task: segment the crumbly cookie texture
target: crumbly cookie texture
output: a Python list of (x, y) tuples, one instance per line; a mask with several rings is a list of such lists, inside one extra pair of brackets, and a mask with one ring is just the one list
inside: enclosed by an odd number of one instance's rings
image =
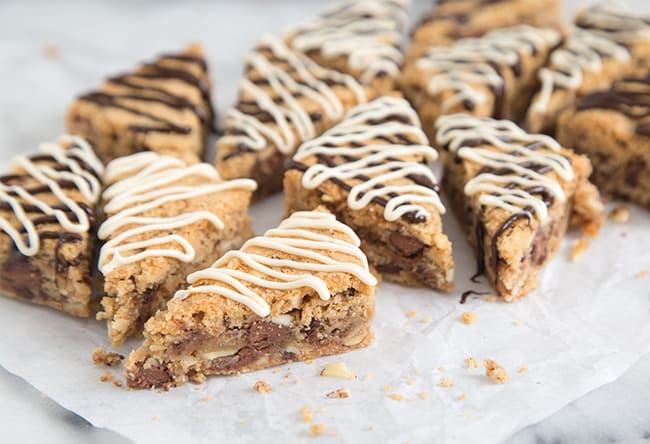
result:
[(562, 29), (562, 0), (550, 0), (542, 2), (535, 0), (448, 0), (436, 2), (435, 8), (431, 13), (421, 20), (412, 33), (412, 41), (407, 58), (411, 60), (421, 56), (428, 47), (448, 45), (459, 39), (469, 37), (479, 37), (491, 30), (513, 26), (519, 24), (526, 24), (537, 27), (551, 27), (559, 30)]
[(434, 129), (437, 118), (443, 115), (461, 112), (486, 117), (505, 118), (518, 121), (524, 116), (531, 97), (538, 86), (537, 70), (546, 64), (549, 53), (560, 40), (560, 34), (552, 28), (533, 28), (525, 24), (493, 31), (480, 38), (468, 38), (460, 40), (450, 47), (432, 46), (419, 58), (407, 64), (400, 80), (404, 93), (418, 111), (424, 129), (431, 141), (435, 139)]
[(225, 133), (217, 143), (217, 167), (222, 177), (228, 179), (244, 177), (253, 178), (259, 185), (256, 197), (261, 197), (281, 190), (283, 166), (285, 161), (292, 156), (301, 143), (317, 136), (341, 120), (347, 110), (356, 105), (367, 101), (371, 93), (350, 75), (321, 67), (306, 56), (289, 48), (281, 40), (268, 36), (262, 39), (255, 51), (246, 58), (246, 74), (240, 86), (238, 103), (225, 114)]
[(80, 96), (71, 106), (67, 115), (67, 129), (72, 134), (79, 134), (91, 142), (100, 158), (106, 162), (118, 157), (148, 150), (181, 158), (189, 163), (197, 163), (202, 156), (206, 139), (213, 126), (214, 114), (210, 100), (211, 84), (202, 47), (196, 44), (188, 46), (183, 52), (163, 55), (151, 63), (142, 64), (133, 71), (108, 78), (99, 89)]
[(211, 267), (188, 276), (190, 287), (177, 293), (164, 311), (160, 311), (145, 325), (145, 343), (130, 355), (125, 366), (128, 385), (133, 388), (167, 387), (200, 380), (207, 375), (237, 374), (290, 362), (345, 352), (367, 346), (372, 340), (370, 324), (375, 312), (374, 297), (377, 280), (369, 271), (367, 260), (359, 248), (360, 241), (351, 229), (338, 221), (331, 214), (321, 211), (295, 213), (276, 228), (248, 241), (241, 250), (229, 252)]
[(47, 306), (80, 317), (86, 317), (90, 315), (91, 283), (94, 245), (95, 205), (101, 193), (100, 177), (103, 171), (103, 166), (88, 143), (79, 137), (63, 136), (56, 142), (42, 144), (37, 154), (15, 158), (7, 174), (0, 176), (0, 294), (24, 301)]
[(400, 71), (403, 56), (400, 48), (408, 22), (408, 8), (411, 0), (347, 0), (330, 7), (317, 18), (297, 26), (289, 31), (285, 37), (292, 48), (305, 54), (320, 65), (352, 75), (364, 84), (368, 84), (383, 93), (393, 90), (395, 86), (395, 80)]
[(144, 323), (173, 296), (184, 283), (188, 273), (207, 267), (227, 251), (238, 248), (252, 236), (251, 221), (247, 211), (255, 184), (251, 179), (222, 180), (213, 166), (205, 163), (188, 165), (179, 159), (150, 152), (143, 152), (115, 160), (108, 165), (104, 177), (107, 188), (104, 193), (104, 208), (107, 218), (98, 231), (99, 238), (105, 241), (101, 249), (98, 266), (104, 277), (105, 296), (101, 302), (103, 309), (96, 318), (107, 320), (108, 335), (114, 346), (119, 346), (127, 336), (141, 333)]
[(568, 225), (573, 224), (594, 235), (604, 221), (604, 209), (597, 189), (587, 180), (592, 170), (588, 159), (560, 146), (555, 140), (547, 136), (528, 134), (512, 122), (459, 114), (441, 117), (437, 124), (437, 144), (448, 152), (445, 163), (446, 171), (443, 184), (459, 219), (477, 253), (477, 275), (484, 274), (500, 296), (507, 301), (512, 301), (525, 295), (537, 285), (538, 275), (544, 265), (556, 251)]
[(562, 144), (589, 156), (594, 167), (592, 179), (602, 192), (614, 197), (632, 201), (650, 209), (650, 73), (643, 77), (627, 78), (616, 83), (610, 90), (595, 92), (579, 99), (574, 106), (562, 113), (559, 119), (557, 137)]
[(634, 72), (638, 66), (650, 67), (650, 19), (641, 17), (622, 11), (620, 6), (607, 5), (603, 3), (586, 8), (578, 12), (575, 22), (563, 44), (551, 54), (549, 65), (539, 71), (541, 85), (532, 102), (526, 117), (526, 127), (528, 131), (554, 134), (559, 114), (574, 103), (577, 99), (591, 92), (610, 88), (613, 82)]
[(361, 248), (367, 255), (371, 264), (388, 280), (412, 286), (424, 286), (445, 290), (452, 289), (454, 266), (450, 242), (442, 230), (441, 214), (445, 211), (439, 196), (437, 181), (426, 162), (437, 159), (437, 152), (429, 145), (415, 112), (405, 100), (397, 97), (383, 97), (351, 109), (345, 120), (319, 137), (302, 145), (287, 166), (284, 182), (286, 213), (324, 206), (355, 231), (362, 239)]

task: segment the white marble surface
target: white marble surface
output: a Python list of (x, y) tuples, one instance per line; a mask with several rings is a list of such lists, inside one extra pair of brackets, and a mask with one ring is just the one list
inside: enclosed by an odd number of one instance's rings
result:
[[(114, 1), (104, 3), (76, 2), (69, 1), (42, 3), (0, 1), (0, 148), (3, 161), (12, 154), (25, 151), (63, 131), (63, 111), (75, 94), (97, 84), (104, 74), (120, 70), (163, 49), (173, 49), (190, 40), (202, 41), (206, 45), (217, 86), (218, 105), (221, 110), (234, 99), (234, 89), (219, 88), (220, 80), (238, 78), (241, 68), (241, 57), (263, 31), (273, 32), (322, 8), (323, 1), (304, 1), (176, 2)], [(591, 393), (538, 424), (521, 431), (509, 439), (508, 443), (590, 443), (650, 441), (650, 356), (646, 356), (618, 380)], [(42, 396), (28, 384), (0, 368), (0, 423), (4, 442), (120, 443), (129, 441), (114, 433), (93, 428), (83, 420)], [(628, 4), (639, 10), (650, 11), (650, 1), (637, 0)], [(61, 52), (58, 58), (46, 58), (44, 48), (52, 44)], [(424, 10), (429, 2), (418, 2), (415, 9)], [(572, 10), (576, 2), (568, 2), (567, 10)]]

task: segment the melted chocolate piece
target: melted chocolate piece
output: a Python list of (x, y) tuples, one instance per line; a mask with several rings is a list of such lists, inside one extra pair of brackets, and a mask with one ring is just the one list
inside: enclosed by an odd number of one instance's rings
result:
[(466, 290), (468, 291), (463, 292), (460, 299), (459, 303), (461, 304), (465, 304), (469, 296), (474, 295), (486, 295), (490, 293), (491, 292), (483, 292), (471, 290)]
[(420, 255), (427, 245), (415, 237), (405, 235), (395, 232), (394, 232), (389, 235), (388, 244), (392, 249), (398, 251), (403, 257), (412, 258)]

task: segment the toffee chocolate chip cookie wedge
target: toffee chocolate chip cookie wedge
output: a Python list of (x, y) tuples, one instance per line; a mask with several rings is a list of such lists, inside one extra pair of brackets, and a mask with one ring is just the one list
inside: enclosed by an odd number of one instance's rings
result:
[(103, 166), (87, 142), (77, 137), (63, 136), (57, 142), (41, 144), (36, 155), (16, 157), (7, 175), (0, 176), (0, 294), (27, 302), (48, 306), (79, 317), (86, 317), (90, 315), (91, 277), (93, 264), (95, 207), (101, 192), (100, 178)]
[(563, 112), (559, 118), (557, 137), (562, 144), (589, 156), (594, 167), (592, 179), (601, 191), (614, 197), (632, 201), (650, 209), (650, 74), (643, 77), (630, 77), (617, 82), (610, 90), (595, 92), (579, 98), (574, 107)]
[(178, 292), (168, 305), (145, 325), (145, 343), (130, 355), (125, 365), (128, 385), (133, 388), (177, 386), (188, 381), (203, 381), (206, 376), (236, 374), (291, 362), (346, 352), (369, 345), (372, 340), (371, 323), (375, 311), (374, 296), (377, 280), (369, 271), (367, 260), (359, 248), (359, 240), (352, 230), (324, 211), (296, 212), (276, 228), (248, 241), (240, 250), (228, 253), (209, 268), (188, 276), (189, 288)]
[(418, 111), (424, 129), (431, 141), (435, 138), (434, 129), (435, 122), (441, 115), (463, 112), (479, 116), (503, 118), (518, 120), (524, 116), (530, 98), (538, 86), (537, 70), (546, 64), (549, 53), (560, 40), (560, 34), (552, 29), (543, 29), (522, 25), (493, 31), (480, 38), (461, 39), (450, 47), (432, 47), (421, 57), (406, 66), (401, 81), (404, 93)]
[(406, 59), (410, 60), (422, 56), (428, 47), (449, 45), (462, 38), (471, 37), (478, 37), (497, 28), (503, 28), (521, 24), (526, 24), (537, 27), (549, 27), (562, 30), (562, 0), (541, 1), (535, 0), (446, 0), (437, 2), (432, 12), (419, 22), (412, 34), (412, 43)]
[(577, 27), (572, 29), (566, 41), (551, 54), (549, 65), (539, 71), (540, 88), (533, 98), (526, 117), (526, 128), (532, 132), (541, 132), (552, 134), (555, 130), (556, 121), (561, 111), (569, 106), (579, 97), (591, 91), (608, 87), (632, 68), (632, 59), (629, 51), (625, 46), (589, 30), (584, 30)]
[(323, 66), (350, 74), (365, 84), (371, 85), (380, 92), (387, 92), (395, 88), (395, 79), (399, 73), (403, 57), (400, 49), (408, 21), (408, 8), (411, 0), (347, 0), (331, 7), (317, 18), (306, 23), (296, 26), (287, 33), (286, 38), (292, 48), (305, 54)]
[(107, 319), (108, 335), (114, 346), (119, 346), (127, 336), (141, 333), (144, 323), (173, 296), (174, 292), (182, 286), (189, 273), (208, 266), (227, 251), (238, 248), (252, 236), (251, 221), (246, 211), (256, 183), (248, 179), (225, 181), (221, 179), (213, 166), (205, 163), (188, 165), (179, 159), (150, 152), (143, 152), (115, 160), (107, 166), (104, 179), (108, 187), (104, 193), (106, 219), (99, 229), (98, 237), (107, 242), (102, 246), (99, 261), (99, 268), (104, 276), (105, 295), (101, 301), (104, 311), (98, 314), (98, 319)]
[(453, 287), (454, 264), (451, 253), (451, 243), (443, 232), (440, 216), (445, 210), (440, 200), (437, 182), (426, 162), (437, 159), (437, 152), (429, 145), (415, 112), (404, 99), (392, 97), (383, 97), (352, 109), (341, 123), (317, 138), (302, 145), (287, 166), (284, 182), (285, 206), (289, 213), (300, 210), (308, 210), (323, 205), (354, 230), (361, 238), (361, 248), (368, 256), (370, 262), (386, 279), (412, 286), (426, 286), (447, 291)]
[(206, 139), (213, 125), (214, 114), (210, 99), (210, 81), (202, 47), (193, 44), (180, 53), (162, 55), (153, 62), (144, 64), (130, 72), (108, 78), (98, 90), (80, 96), (68, 110), (67, 119), (68, 132), (78, 134), (90, 141), (101, 159), (107, 162), (115, 158), (141, 151), (152, 151), (181, 158), (190, 163), (198, 162), (202, 156)]
[(217, 167), (222, 177), (229, 179), (249, 176), (258, 183), (257, 198), (282, 190), (283, 163), (291, 157), (302, 142), (313, 138), (340, 121), (348, 109), (369, 99), (369, 92), (352, 76), (321, 67), (304, 55), (289, 48), (281, 41), (273, 37), (264, 37), (254, 52), (246, 58), (246, 77), (240, 84), (238, 103), (225, 114), (225, 134), (217, 143)]
[(459, 219), (477, 253), (478, 265), (477, 275), (485, 273), (488, 281), (504, 300), (511, 301), (522, 297), (537, 285), (539, 272), (556, 251), (569, 223), (577, 226), (594, 235), (602, 225), (604, 210), (597, 189), (587, 180), (592, 170), (588, 159), (560, 146), (555, 140), (547, 136), (528, 134), (510, 121), (479, 118), (461, 114), (440, 117), (438, 124), (437, 143), (448, 152), (444, 184)]

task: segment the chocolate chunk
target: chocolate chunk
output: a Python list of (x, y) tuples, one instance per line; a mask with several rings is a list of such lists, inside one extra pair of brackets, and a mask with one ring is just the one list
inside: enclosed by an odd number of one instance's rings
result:
[(276, 152), (267, 158), (256, 162), (251, 172), (251, 178), (258, 183), (258, 187), (255, 193), (255, 197), (258, 198), (273, 194), (282, 190), (282, 185), (283, 175), (279, 174), (284, 170), (284, 164), (287, 158), (282, 153)]
[(292, 335), (292, 330), (288, 327), (271, 322), (263, 321), (255, 321), (249, 326), (247, 334), (247, 342), (249, 345), (257, 350), (263, 349), (272, 346), (281, 346), (287, 342), (288, 342)]
[(48, 295), (44, 292), (39, 295), (35, 293), (36, 288), (40, 288), (41, 276), (39, 269), (31, 265), (30, 257), (25, 257), (16, 248), (10, 248), (8, 257), (6, 261), (0, 269), (0, 274), (2, 275), (6, 291), (12, 292), (17, 297), (28, 300), (32, 300), (39, 296), (44, 299), (48, 299)]
[(238, 351), (235, 355), (218, 358), (212, 361), (207, 370), (210, 371), (223, 371), (230, 372), (239, 370), (255, 361), (262, 353), (262, 352), (251, 347), (244, 347)]
[(390, 274), (398, 274), (402, 269), (399, 265), (390, 263), (388, 264), (380, 264), (376, 265), (376, 269), (381, 273)]
[(159, 366), (152, 366), (145, 369), (142, 363), (140, 363), (137, 368), (135, 374), (129, 374), (127, 380), (128, 387), (135, 388), (146, 389), (152, 387), (159, 387), (171, 382), (173, 379), (167, 369)]
[(389, 246), (398, 252), (403, 256), (408, 258), (412, 258), (422, 253), (423, 249), (427, 246), (420, 240), (410, 236), (403, 235), (397, 232), (392, 232), (389, 237)]
[(301, 331), (305, 334), (305, 340), (309, 343), (319, 343), (323, 338), (321, 331), (320, 332), (322, 323), (316, 319), (312, 319), (308, 328)]
[(532, 244), (530, 258), (532, 264), (538, 266), (542, 265), (545, 261), (548, 255), (548, 251), (545, 233), (543, 230), (539, 230), (534, 239)]

